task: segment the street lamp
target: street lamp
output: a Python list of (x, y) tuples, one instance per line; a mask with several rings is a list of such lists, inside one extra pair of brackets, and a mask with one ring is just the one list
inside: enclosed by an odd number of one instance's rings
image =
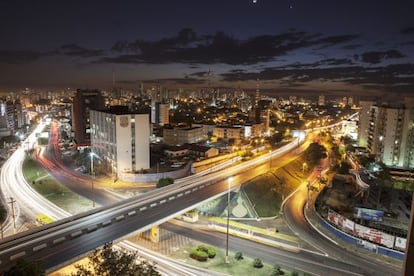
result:
[(225, 263), (228, 264), (229, 262), (228, 252), (229, 236), (229, 225), (230, 207), (230, 192), (231, 182), (233, 181), (233, 177), (229, 177), (227, 180), (228, 185), (228, 189), (227, 208), (227, 223), (226, 240), (226, 252)]
[[(305, 161), (302, 165), (302, 181), (305, 181), (305, 171), (307, 168), (307, 164)], [(309, 202), (309, 181), (307, 181), (307, 199), (306, 208), (308, 208)]]
[(93, 160), (94, 154), (91, 150), (90, 155), (90, 163), (91, 169), (90, 167), (91, 175), (91, 183), (92, 199), (92, 207), (95, 208), (94, 190), (94, 169)]

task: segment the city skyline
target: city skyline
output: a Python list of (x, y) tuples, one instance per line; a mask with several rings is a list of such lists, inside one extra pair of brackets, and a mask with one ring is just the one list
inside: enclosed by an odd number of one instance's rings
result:
[(311, 94), (322, 93), (330, 94), (341, 93), (364, 96), (413, 94), (414, 82), (414, 20), (410, 13), (414, 5), (408, 1), (375, 1), (375, 5), (367, 1), (301, 1), (244, 0), (238, 1), (156, 1), (142, 3), (135, 1), (123, 1), (121, 5), (110, 1), (89, 1), (85, 3), (78, 1), (44, 1), (37, 3), (26, 1), (5, 1), (0, 4), (2, 26), (0, 30), (2, 41), (0, 48), (0, 92), (19, 91), (26, 87), (56, 89), (87, 87), (109, 90), (114, 87), (137, 88), (141, 82), (176, 88), (200, 88), (213, 87), (255, 89), (259, 83), (260, 89), (283, 93)]

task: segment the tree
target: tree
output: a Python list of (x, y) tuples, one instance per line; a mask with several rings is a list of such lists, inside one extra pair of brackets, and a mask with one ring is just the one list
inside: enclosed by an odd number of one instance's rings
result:
[(352, 169), (351, 165), (346, 161), (342, 161), (339, 166), (338, 171), (339, 174), (349, 174), (349, 170)]
[(97, 249), (88, 257), (89, 260), (87, 265), (74, 265), (77, 270), (72, 276), (87, 276), (98, 275), (115, 276), (119, 275), (132, 276), (156, 276), (161, 275), (156, 271), (156, 266), (139, 257), (134, 253), (120, 251), (112, 249), (112, 243), (108, 243), (103, 246), (103, 248)]
[(242, 252), (236, 252), (235, 255), (235, 259), (238, 260), (238, 261), (243, 259), (243, 255)]
[(313, 166), (319, 163), (320, 160), (325, 158), (327, 157), (326, 148), (323, 146), (317, 143), (311, 143), (307, 149), (306, 152), (306, 158), (308, 163), (312, 166)]
[(284, 275), (284, 271), (282, 271), (280, 266), (276, 264), (275, 266), (274, 264), (271, 274), (271, 276), (275, 276)]
[(39, 263), (35, 262), (31, 262), (24, 260), (18, 260), (16, 264), (3, 274), (5, 276), (20, 276), (24, 275), (37, 276), (42, 276), (46, 275), (45, 270), (41, 267)]
[(157, 188), (159, 188), (170, 185), (174, 183), (174, 179), (172, 178), (168, 178), (169, 177), (165, 178), (160, 178), (157, 183)]
[(268, 138), (270, 143), (270, 144), (275, 145), (276, 145), (282, 141), (283, 139), (283, 133), (279, 132), (277, 132)]
[(263, 267), (263, 263), (261, 259), (259, 258), (255, 258), (253, 262), (253, 267), (257, 268), (261, 268)]

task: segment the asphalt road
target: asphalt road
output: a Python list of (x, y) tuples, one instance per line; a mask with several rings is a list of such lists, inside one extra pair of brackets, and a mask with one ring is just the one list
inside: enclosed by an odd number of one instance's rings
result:
[(283, 212), (285, 220), (289, 226), (300, 238), (316, 248), (317, 248), (328, 255), (330, 259), (343, 260), (349, 264), (350, 268), (355, 267), (359, 268), (355, 271), (365, 275), (401, 275), (401, 269), (383, 262), (380, 257), (374, 260), (366, 258), (362, 256), (346, 250), (336, 245), (324, 237), (309, 225), (303, 214), (307, 197), (307, 189), (304, 184), (300, 189), (287, 200), (284, 206)]
[[(252, 258), (259, 258), (263, 261), (270, 264), (278, 264), (282, 267), (294, 271), (301, 271), (310, 273), (314, 275), (379, 275), (376, 273), (371, 273), (361, 268), (357, 265), (350, 264), (344, 260), (338, 260), (304, 250), (299, 249), (298, 252), (281, 249), (247, 240), (232, 236), (229, 236), (229, 249), (231, 258), (238, 251), (242, 252), (244, 256), (248, 256)], [(188, 229), (172, 224), (166, 223), (161, 226), (168, 230), (185, 236), (203, 243), (210, 244), (223, 249), (226, 245), (226, 236), (224, 233), (214, 232), (196, 229)]]

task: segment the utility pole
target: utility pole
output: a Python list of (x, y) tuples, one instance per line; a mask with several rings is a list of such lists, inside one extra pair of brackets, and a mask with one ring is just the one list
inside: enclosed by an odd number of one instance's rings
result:
[(92, 207), (95, 208), (95, 204), (94, 189), (94, 180), (95, 174), (94, 170), (93, 157), (94, 154), (91, 150), (90, 157), (90, 163), (91, 169), (90, 167), (91, 175), (91, 184), (92, 200)]
[(11, 204), (12, 216), (13, 220), (13, 224), (14, 230), (16, 230), (15, 215), (14, 207), (14, 203), (16, 203), (16, 200), (12, 197), (10, 197), (10, 201), (7, 203)]

